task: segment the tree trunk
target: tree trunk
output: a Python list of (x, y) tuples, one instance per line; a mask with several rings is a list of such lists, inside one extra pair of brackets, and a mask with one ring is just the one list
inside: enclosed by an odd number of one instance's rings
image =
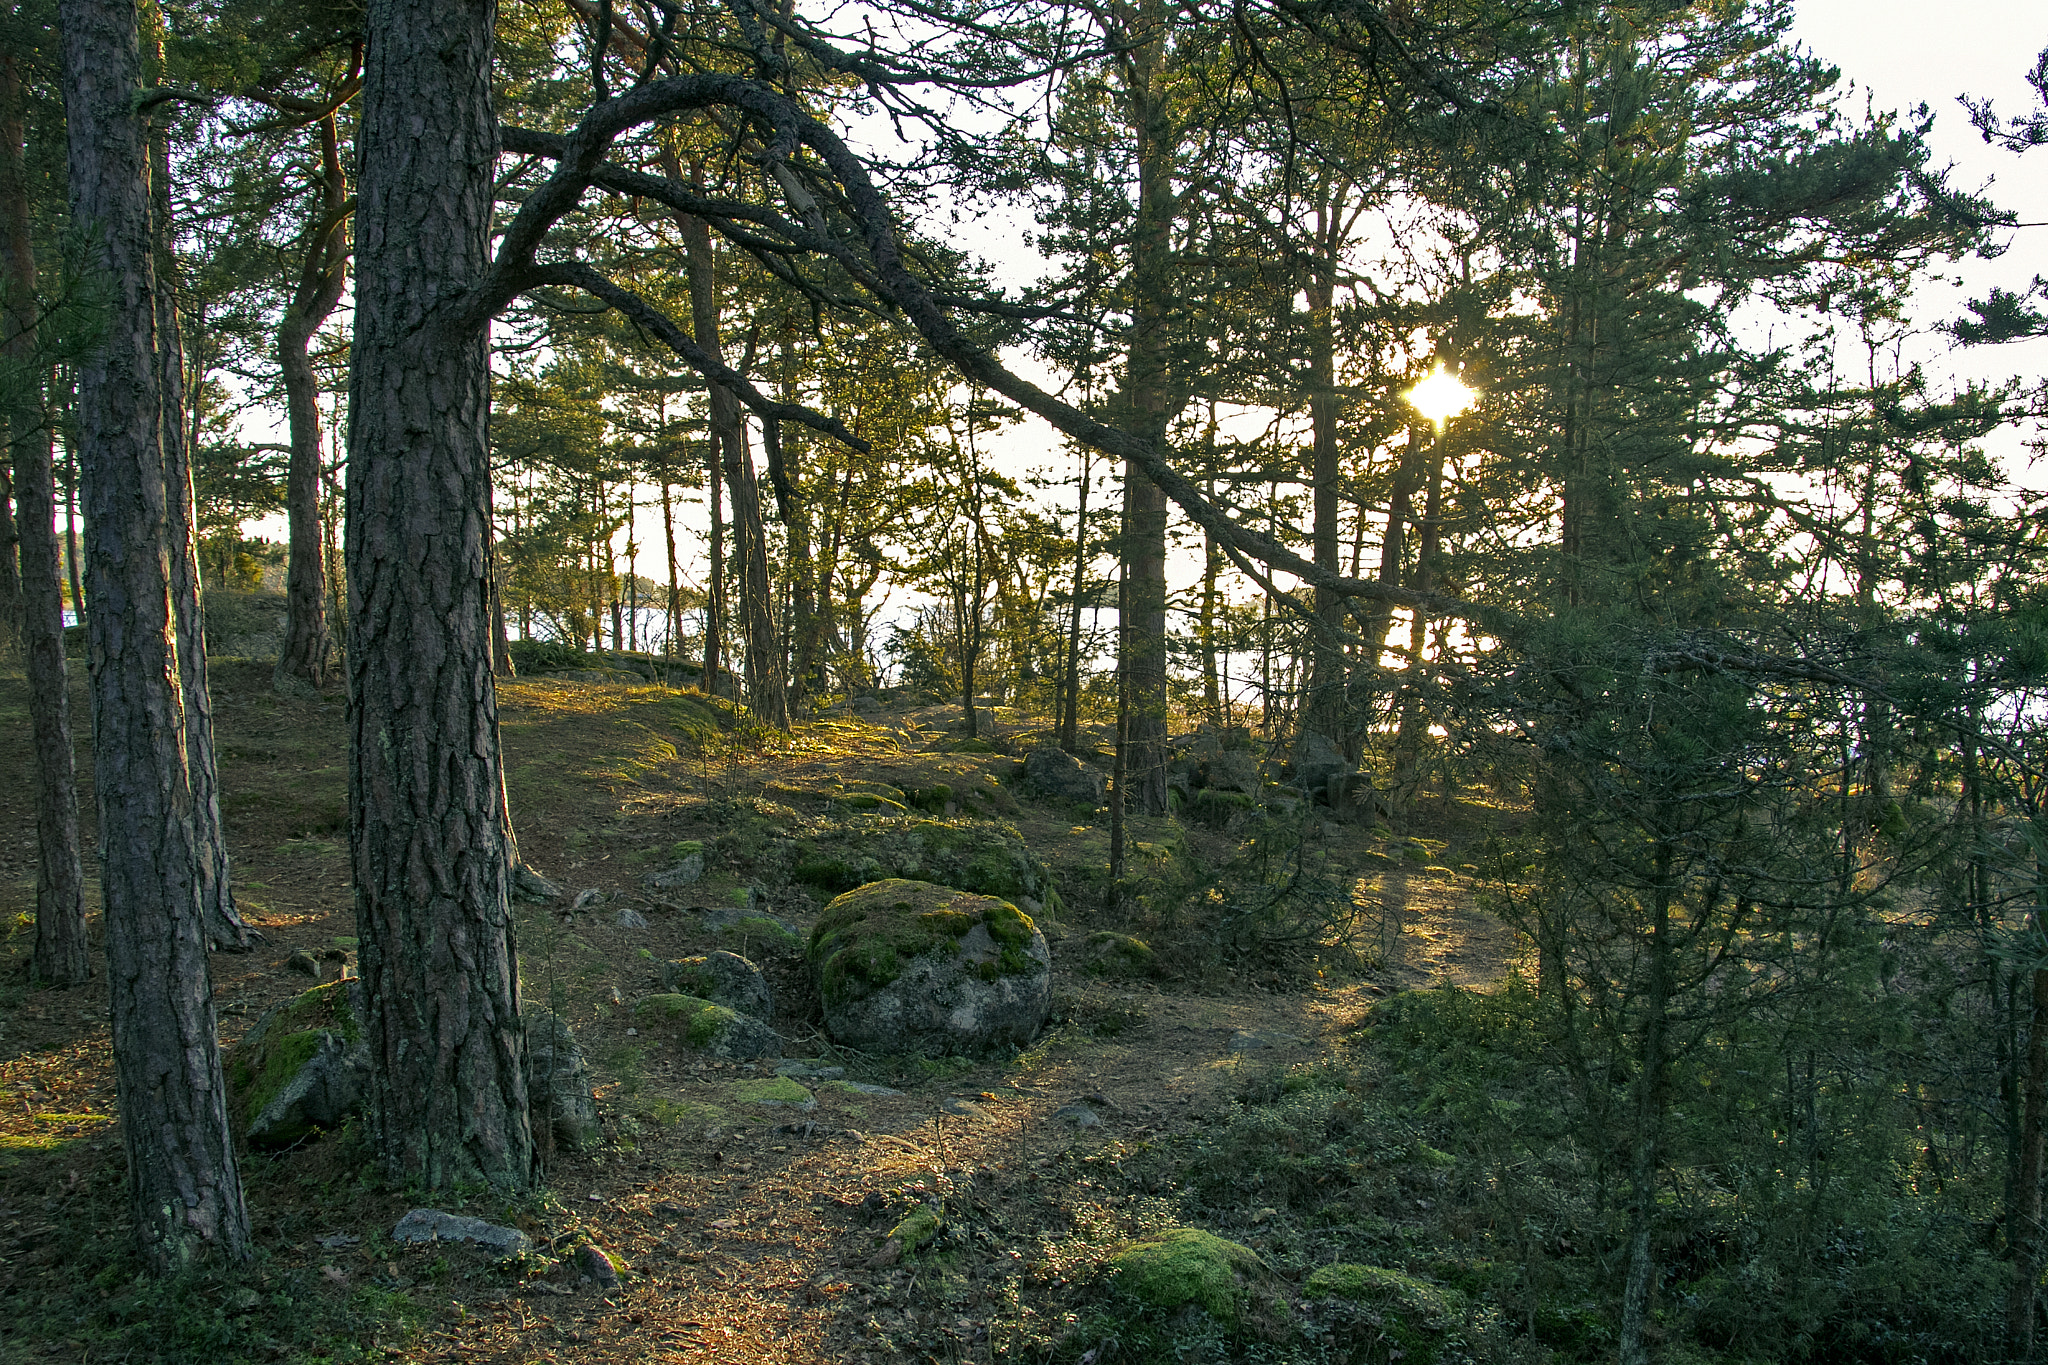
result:
[[(740, 581), (741, 611), (745, 636), (748, 704), (761, 722), (787, 731), (789, 724), (772, 608), (772, 590), (768, 574), (765, 534), (757, 482), (735, 397), (721, 385), (709, 384), (709, 419), (716, 460), (722, 457), (723, 475), (731, 493)], [(683, 232), (695, 341), (713, 357), (722, 361), (714, 259), (708, 226), (700, 219), (677, 214)], [(717, 520), (717, 491), (714, 483), (714, 584), (719, 584), (721, 542)]]
[(665, 620), (666, 641), (663, 652), (670, 657), (680, 658), (681, 615), (677, 557), (673, 517), (672, 486), (665, 477), (661, 483), (661, 503), (667, 567), (667, 586)]
[(172, 525), (162, 446), (147, 152), (139, 114), (140, 57), (133, 0), (64, 0), (62, 15), (72, 221), (91, 225), (90, 264), (105, 289), (105, 335), (79, 371), (77, 423), (88, 524), (95, 760), (112, 1031), (132, 1217), (142, 1259), (154, 1272), (170, 1272), (210, 1254), (240, 1261), (249, 1252), (249, 1226), (232, 1151), (206, 948), (203, 855), (197, 835), (170, 575)]
[(1065, 663), (1064, 710), (1060, 722), (1059, 743), (1062, 750), (1072, 754), (1078, 747), (1078, 720), (1081, 617), (1087, 558), (1087, 506), (1092, 476), (1092, 447), (1083, 446), (1078, 493), (1074, 569), (1072, 579), (1072, 595)]
[[(1333, 574), (1340, 572), (1339, 515), (1340, 453), (1338, 444), (1335, 363), (1334, 304), (1339, 230), (1337, 206), (1331, 203), (1320, 226), (1319, 252), (1306, 287), (1309, 314), (1309, 399), (1312, 439), (1312, 553), (1315, 564)], [(1356, 756), (1350, 733), (1347, 693), (1348, 661), (1339, 635), (1346, 612), (1343, 598), (1319, 586), (1314, 591), (1315, 628), (1312, 633), (1309, 683), (1302, 728), (1327, 738), (1340, 752)]]
[[(46, 411), (30, 411), (26, 405), (10, 414), (3, 428), (13, 449), (11, 486), (17, 512), (6, 530), (17, 536), (19, 560), (17, 636), (26, 672), (36, 770), (38, 857), (36, 936), (30, 967), (31, 980), (39, 986), (70, 987), (90, 979), (91, 965), (86, 923), (62, 620), (61, 556), (57, 537), (52, 437)], [(0, 289), (12, 306), (0, 320), (0, 351), (26, 370), (35, 363), (36, 280), (27, 188), (22, 90), (15, 53), (0, 53)], [(0, 558), (15, 547), (0, 543)]]
[[(1174, 143), (1163, 73), (1167, 16), (1160, 0), (1145, 0), (1130, 27), (1136, 35), (1125, 91), (1137, 147), (1138, 211), (1132, 246), (1132, 326), (1129, 340), (1126, 391), (1134, 433), (1163, 449), (1172, 417), (1168, 386), (1169, 313), (1173, 289)], [(1132, 772), (1138, 808), (1148, 815), (1163, 816), (1168, 810), (1166, 759), (1168, 692), (1166, 546), (1167, 498), (1133, 461), (1126, 461), (1124, 476), (1125, 531), (1119, 551), (1127, 569), (1127, 614), (1123, 636), (1130, 697), (1126, 764)]]
[[(5, 657), (16, 649), (20, 642), (19, 635), (23, 603), (21, 571), (19, 567), (19, 541), (12, 473), (5, 463), (0, 463), (0, 657)], [(0, 58), (11, 63), (11, 57)]]
[(161, 134), (150, 139), (153, 168), (152, 235), (156, 249), (157, 327), (163, 461), (171, 537), (169, 547), (172, 586), (196, 836), (201, 853), (200, 874), (207, 937), (214, 948), (235, 952), (252, 951), (252, 934), (234, 905), (227, 845), (221, 816), (203, 616), (202, 589), (195, 537), (196, 519), (187, 426), (184, 358), (176, 302), (167, 143)]
[(1630, 1157), (1630, 1194), (1627, 1268), (1623, 1286), (1618, 1351), (1620, 1365), (1647, 1365), (1649, 1357), (1645, 1338), (1655, 1266), (1652, 1236), (1661, 1161), (1666, 1102), (1668, 1008), (1671, 988), (1671, 844), (1666, 840), (1657, 846), (1649, 943), (1643, 945), (1649, 973), (1645, 1025), (1638, 1060), (1637, 1094)]
[(388, 1178), (434, 1191), (481, 1183), (511, 1191), (529, 1187), (536, 1162), (522, 1068), (524, 1045), (508, 894), (510, 864), (489, 631), (488, 324), (455, 319), (437, 305), (468, 287), (487, 267), (497, 138), (490, 83), (494, 4), (379, 0), (371, 4), (360, 118), (356, 277), (346, 498), (350, 609), (351, 843), (371, 1067), (368, 1132)]
[(286, 629), (272, 683), (279, 692), (324, 690), (334, 679), (333, 647), (326, 615), (327, 589), (320, 504), (322, 451), (317, 386), (307, 347), (338, 303), (346, 279), (348, 207), (335, 118), (331, 112), (319, 125), (321, 144), (321, 194), (303, 234), (305, 246), (298, 286), (279, 328), (277, 353), (286, 401), (290, 446), (286, 501), (289, 530)]
[[(2006, 1223), (2013, 1270), (2007, 1300), (2006, 1332), (2008, 1360), (2032, 1361), (2039, 1282), (2044, 1261), (2043, 1210), (2044, 1139), (2048, 1139), (2048, 971), (2037, 967), (2030, 972), (2031, 1008), (2027, 1030), (2018, 1176)], [(2041, 931), (2041, 915), (2037, 909), (2033, 927), (2037, 936)]]

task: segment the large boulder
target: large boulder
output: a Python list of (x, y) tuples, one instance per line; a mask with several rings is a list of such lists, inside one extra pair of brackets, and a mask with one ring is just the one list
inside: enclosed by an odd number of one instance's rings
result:
[(883, 880), (898, 879), (929, 882), (1007, 901), (1031, 915), (1057, 913), (1061, 902), (1046, 868), (1011, 825), (987, 820), (871, 817), (820, 828), (805, 836), (792, 867), (793, 878), (834, 896)]
[(550, 1010), (530, 1010), (524, 1018), (526, 1035), (525, 1078), (536, 1133), (544, 1130), (558, 1150), (581, 1151), (595, 1144), (601, 1136), (591, 1078), (582, 1052), (568, 1024)]
[(971, 1054), (1025, 1045), (1040, 1032), (1051, 1006), (1050, 952), (1045, 939), (1029, 917), (1005, 900), (921, 881), (888, 878), (843, 894), (825, 908), (813, 929), (807, 958), (822, 1000), (827, 1030), (841, 1044), (883, 1053)]
[(1073, 804), (1085, 803), (1092, 809), (1101, 803), (1105, 792), (1105, 779), (1099, 771), (1057, 747), (1046, 745), (1034, 749), (1026, 755), (1020, 787), (1026, 794), (1043, 799)]
[(664, 991), (699, 997), (760, 1020), (772, 1017), (772, 991), (765, 975), (758, 966), (743, 956), (722, 950), (707, 954), (664, 963), (660, 972)]
[[(1296, 781), (1309, 799), (1337, 805), (1342, 799), (1342, 780), (1352, 775), (1352, 765), (1330, 739), (1319, 733), (1311, 731), (1303, 734), (1293, 749), (1292, 760)], [(1333, 789), (1332, 783), (1340, 784)]]
[(1111, 1291), (1141, 1311), (1168, 1317), (1196, 1309), (1227, 1328), (1250, 1328), (1266, 1335), (1287, 1317), (1287, 1307), (1276, 1276), (1252, 1249), (1201, 1230), (1187, 1227), (1169, 1227), (1119, 1248), (1104, 1265)]
[(672, 1030), (686, 1047), (720, 1059), (741, 1060), (781, 1057), (781, 1040), (770, 1026), (758, 1019), (699, 997), (678, 993), (668, 993), (645, 998), (635, 1005), (635, 1019), (644, 1030)]
[(1210, 757), (1205, 766), (1205, 787), (1217, 790), (1257, 796), (1263, 788), (1263, 778), (1260, 763), (1254, 754), (1241, 750), (1222, 750)]
[(316, 987), (269, 1010), (234, 1047), (227, 1060), (230, 1111), (251, 1147), (270, 1148), (289, 1146), (320, 1130), (338, 1128), (346, 1119), (361, 1112), (369, 1068), (368, 1050), (360, 1029), (360, 981), (347, 978)]

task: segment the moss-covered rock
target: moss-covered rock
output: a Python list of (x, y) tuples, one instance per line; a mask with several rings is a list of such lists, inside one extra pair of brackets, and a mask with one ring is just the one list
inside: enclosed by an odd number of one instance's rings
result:
[(1084, 970), (1091, 975), (1112, 979), (1137, 979), (1152, 976), (1157, 970), (1157, 956), (1143, 940), (1124, 934), (1105, 930), (1090, 934), (1085, 943)]
[[(1057, 914), (1060, 900), (1044, 864), (1031, 852), (1013, 826), (987, 819), (871, 818), (817, 827), (800, 840), (791, 868), (792, 878), (835, 896), (876, 881), (892, 879), (919, 880), (1005, 899), (1030, 914)], [(925, 789), (928, 800), (942, 788)]]
[(808, 1111), (816, 1107), (815, 1096), (804, 1086), (790, 1077), (779, 1076), (743, 1082), (735, 1088), (735, 1097), (739, 1102), (769, 1107), (792, 1107)]
[(1143, 1310), (1168, 1314), (1192, 1305), (1227, 1327), (1265, 1323), (1285, 1314), (1285, 1305), (1275, 1292), (1276, 1277), (1251, 1249), (1195, 1228), (1172, 1227), (1121, 1247), (1105, 1264), (1107, 1283), (1114, 1293)]
[(703, 927), (736, 955), (748, 958), (765, 955), (793, 954), (802, 951), (804, 942), (796, 927), (761, 908), (711, 908), (703, 912)]
[(749, 959), (731, 952), (720, 951), (664, 963), (660, 972), (664, 990), (703, 998), (764, 1021), (772, 1017), (772, 992), (764, 973)]
[[(1351, 1326), (1354, 1331), (1391, 1342), (1412, 1365), (1430, 1365), (1445, 1355), (1445, 1346), (1455, 1344), (1464, 1324), (1466, 1301), (1460, 1292), (1402, 1272), (1363, 1264), (1341, 1263), (1320, 1267), (1309, 1276), (1303, 1287), (1304, 1299), (1336, 1301), (1366, 1310), (1367, 1319)], [(1339, 1336), (1346, 1335), (1346, 1323), (1334, 1323)]]
[(361, 1111), (369, 1061), (360, 1030), (357, 1000), (351, 997), (360, 984), (351, 979), (315, 987), (267, 1012), (230, 1053), (226, 1063), (230, 1113), (252, 1147), (290, 1146), (317, 1130), (334, 1128)]
[(535, 1132), (559, 1151), (582, 1151), (594, 1145), (601, 1135), (591, 1079), (583, 1054), (568, 1023), (549, 1010), (535, 1009), (525, 1013), (525, 1076)]
[(739, 1060), (780, 1057), (780, 1038), (762, 1021), (702, 998), (677, 992), (646, 997), (635, 1005), (635, 1017), (645, 1029), (671, 1029), (684, 1045), (717, 1058)]
[(806, 956), (825, 1009), (827, 1030), (842, 1044), (878, 1051), (953, 1054), (1021, 1046), (1037, 1035), (1050, 1009), (1050, 950), (1033, 921), (1007, 901), (918, 880), (886, 879), (849, 891), (828, 905), (814, 927)]

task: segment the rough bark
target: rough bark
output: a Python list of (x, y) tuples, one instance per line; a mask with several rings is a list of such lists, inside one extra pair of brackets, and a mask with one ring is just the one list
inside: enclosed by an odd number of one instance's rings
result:
[[(23, 409), (8, 414), (4, 428), (12, 451), (11, 487), (17, 513), (0, 535), (14, 534), (19, 548), (18, 611), (14, 621), (28, 685), (32, 745), (35, 757), (38, 852), (36, 935), (30, 966), (31, 981), (41, 986), (67, 987), (88, 981), (91, 971), (77, 815), (77, 799), (62, 622), (61, 556), (56, 529), (52, 432), (46, 412)], [(36, 278), (25, 166), (25, 134), (17, 56), (0, 52), (0, 291), (8, 305), (0, 321), (0, 351), (21, 365), (32, 365), (36, 347), (35, 316)], [(16, 549), (0, 540), (0, 559)]]
[(169, 559), (186, 725), (189, 779), (193, 793), (195, 832), (201, 855), (199, 867), (207, 936), (213, 947), (232, 952), (250, 952), (256, 938), (239, 915), (233, 900), (228, 851), (221, 814), (203, 619), (202, 589), (195, 534), (196, 515), (187, 429), (184, 360), (175, 296), (167, 143), (159, 136), (152, 139), (152, 234), (157, 256), (157, 356), (160, 370), (161, 438), (170, 528)]
[(103, 339), (78, 372), (78, 447), (86, 512), (96, 784), (114, 1053), (132, 1214), (142, 1260), (165, 1272), (209, 1254), (241, 1260), (249, 1251), (249, 1228), (230, 1140), (206, 949), (203, 850), (198, 843), (170, 576), (172, 524), (163, 457), (147, 156), (142, 121), (134, 108), (141, 78), (133, 0), (65, 0), (62, 10), (72, 220), (91, 225), (92, 266), (102, 277), (107, 303)]
[(508, 883), (514, 851), (508, 846), (490, 639), (487, 321), (436, 309), (486, 269), (497, 137), (489, 82), (495, 6), (487, 1), (380, 0), (370, 5), (360, 121), (354, 345), (346, 497), (350, 611), (351, 845), (371, 1066), (369, 1135), (388, 1176), (432, 1190), (479, 1182), (503, 1189), (527, 1188), (534, 1172)]
[[(2006, 1323), (2007, 1357), (2015, 1362), (2033, 1360), (2039, 1284), (2044, 1258), (2043, 1200), (2044, 1146), (2048, 1146), (2048, 970), (2037, 968), (2028, 973), (2031, 991), (2026, 1044), (2017, 1181), (2007, 1222), (2013, 1274), (2008, 1290)], [(2037, 910), (2034, 928), (2038, 934), (2041, 918)]]
[(320, 123), (321, 163), (320, 194), (303, 233), (304, 251), (298, 285), (278, 329), (277, 355), (286, 401), (290, 450), (286, 493), (289, 545), (286, 585), (287, 617), (285, 636), (273, 675), (273, 687), (282, 692), (322, 691), (334, 681), (335, 663), (326, 610), (327, 589), (320, 501), (322, 452), (317, 383), (308, 352), (310, 342), (336, 306), (345, 285), (348, 249), (346, 184), (340, 157), (335, 116), (331, 113)]
[[(1163, 75), (1166, 15), (1158, 0), (1146, 0), (1130, 24), (1136, 44), (1128, 70), (1126, 97), (1136, 142), (1138, 208), (1131, 267), (1132, 319), (1125, 386), (1134, 434), (1162, 450), (1171, 417), (1168, 381), (1169, 316), (1173, 283), (1171, 230), (1176, 210), (1173, 186), (1173, 139)], [(1124, 475), (1124, 531), (1121, 554), (1126, 567), (1127, 629), (1122, 632), (1130, 700), (1125, 742), (1137, 809), (1150, 816), (1164, 816), (1168, 809), (1166, 762), (1168, 692), (1166, 546), (1167, 496), (1136, 461), (1126, 459)]]

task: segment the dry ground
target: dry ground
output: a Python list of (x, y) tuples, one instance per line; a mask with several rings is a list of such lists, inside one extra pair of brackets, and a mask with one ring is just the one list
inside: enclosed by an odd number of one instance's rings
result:
[[(354, 1134), (331, 1135), (278, 1155), (246, 1154), (243, 1165), (261, 1258), (250, 1276), (193, 1280), (174, 1310), (136, 1283), (123, 1255), (121, 1156), (102, 983), (66, 993), (26, 989), (34, 851), (22, 686), (0, 676), (0, 908), (9, 931), (0, 965), (0, 1359), (382, 1359), (420, 1361), (946, 1360), (1032, 1358), (1061, 1332), (1071, 1252), (1171, 1220), (1176, 1151), (1253, 1087), (1326, 1054), (1384, 991), (1446, 979), (1473, 986), (1497, 979), (1514, 946), (1506, 932), (1476, 909), (1454, 849), (1428, 868), (1386, 855), (1383, 843), (1351, 835), (1375, 969), (1343, 977), (1303, 955), (1246, 966), (1183, 967), (1177, 979), (1109, 983), (1060, 967), (1055, 1024), (1034, 1048), (1002, 1063), (909, 1062), (836, 1053), (820, 1033), (798, 964), (773, 962), (785, 1048), (904, 1094), (822, 1098), (813, 1112), (762, 1107), (744, 1096), (766, 1067), (705, 1065), (669, 1038), (637, 1032), (630, 1010), (664, 960), (716, 945), (694, 938), (696, 917), (639, 893), (640, 878), (674, 839), (715, 837), (737, 798), (764, 799), (810, 814), (843, 782), (965, 786), (1013, 761), (962, 743), (946, 707), (821, 720), (785, 739), (689, 733), (702, 711), (662, 688), (532, 679), (502, 690), (508, 780), (524, 856), (572, 893), (595, 888), (609, 897), (580, 914), (529, 908), (519, 924), (525, 988), (561, 1005), (597, 1071), (608, 1140), (596, 1151), (551, 1160), (544, 1195), (509, 1205), (478, 1192), (467, 1210), (518, 1224), (556, 1249), (594, 1239), (628, 1267), (622, 1289), (605, 1296), (542, 1254), (508, 1270), (458, 1249), (393, 1247), (385, 1236), (414, 1199), (377, 1181)], [(223, 786), (241, 906), (266, 943), (211, 962), (225, 1047), (271, 1005), (311, 984), (282, 966), (290, 951), (353, 945), (345, 830), (345, 759), (340, 705), (271, 695), (267, 666), (225, 659), (215, 666)], [(1097, 912), (1082, 887), (1104, 832), (1028, 802), (1010, 815), (1069, 888), (1066, 909), (1046, 924), (1058, 961), (1073, 962)], [(938, 1201), (951, 1225), (940, 1252), (902, 1265), (873, 1265), (882, 1233), (913, 1204)], [(713, 905), (750, 882), (749, 868), (718, 861), (691, 900)], [(1250, 1190), (1236, 1235), (1258, 1247), (1281, 1226)], [(816, 900), (777, 886), (775, 908), (806, 929)], [(1054, 1111), (1084, 1099), (1103, 1122), (1077, 1129)], [(1197, 853), (1220, 857), (1224, 836), (1194, 831)], [(618, 926), (628, 905), (649, 916), (646, 929)]]

